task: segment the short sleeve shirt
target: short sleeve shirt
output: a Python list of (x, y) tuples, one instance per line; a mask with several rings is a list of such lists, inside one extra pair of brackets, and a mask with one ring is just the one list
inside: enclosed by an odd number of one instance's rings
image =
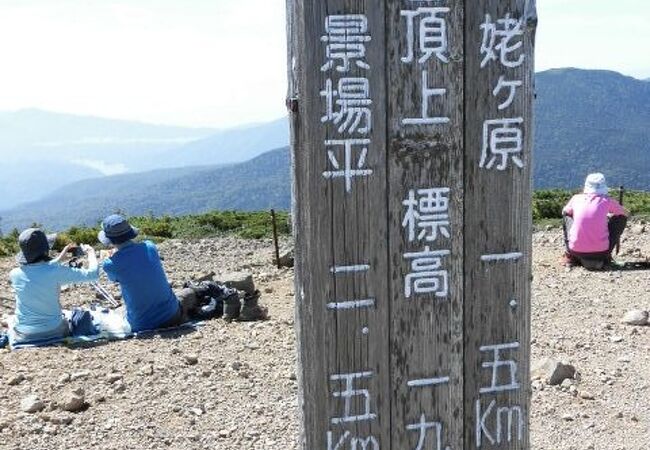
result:
[(10, 277), (16, 300), (16, 318), (15, 329), (21, 333), (26, 335), (38, 333), (44, 333), (56, 329), (61, 324), (62, 316), (60, 301), (60, 289), (62, 285), (97, 281), (99, 277), (98, 267), (93, 270), (72, 268), (53, 261), (21, 266), (10, 271)]
[(153, 330), (168, 322), (178, 311), (179, 303), (167, 279), (155, 243), (148, 241), (138, 243), (131, 243), (120, 249), (114, 255), (103, 262), (103, 269), (110, 280), (119, 283), (127, 312), (127, 319), (133, 331)]
[(597, 253), (609, 251), (608, 215), (625, 215), (625, 210), (617, 201), (607, 196), (592, 194), (579, 194), (572, 197), (568, 204), (564, 207), (564, 212), (573, 217), (573, 225), (569, 233), (569, 248), (573, 251), (580, 253)]

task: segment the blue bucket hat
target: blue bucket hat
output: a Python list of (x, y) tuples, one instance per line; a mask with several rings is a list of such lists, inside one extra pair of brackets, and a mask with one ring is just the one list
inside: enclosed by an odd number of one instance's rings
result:
[(44, 258), (47, 259), (49, 256), (49, 252), (53, 246), (56, 239), (56, 234), (46, 235), (41, 229), (35, 228), (32, 228), (25, 230), (20, 234), (18, 239), (21, 252), (16, 256), (16, 260), (19, 264), (24, 265), (31, 264)]
[(121, 244), (135, 238), (140, 231), (136, 228), (131, 226), (126, 218), (117, 214), (106, 217), (102, 223), (102, 230), (98, 233), (98, 238), (101, 243), (106, 246)]

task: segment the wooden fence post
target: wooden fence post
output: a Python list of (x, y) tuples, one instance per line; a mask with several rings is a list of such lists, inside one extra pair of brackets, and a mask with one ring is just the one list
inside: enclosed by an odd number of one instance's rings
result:
[(275, 263), (279, 270), (282, 266), (280, 259), (279, 245), (277, 225), (277, 220), (275, 210), (272, 208), (270, 212), (272, 224), (272, 231), (274, 247)]
[(330, 450), (528, 448), (528, 427), (531, 223), (530, 192), (532, 137), (533, 51), (536, 20), (534, 0), (444, 1), (440, 0), (288, 0), (289, 72), (288, 106), (292, 131), (293, 205), (296, 266), (296, 299), (302, 448)]

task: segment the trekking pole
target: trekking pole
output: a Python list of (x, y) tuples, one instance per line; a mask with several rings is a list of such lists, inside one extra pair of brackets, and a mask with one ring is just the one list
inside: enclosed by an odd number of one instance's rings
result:
[[(619, 202), (622, 207), (624, 204), (624, 197), (625, 189), (623, 185), (620, 186), (619, 195)], [(619, 235), (618, 241), (616, 245), (616, 255), (618, 255), (620, 251), (620, 247), (621, 239)]]
[(100, 285), (97, 283), (91, 283), (91, 285), (95, 290), (98, 293), (108, 302), (114, 307), (119, 307), (119, 304), (109, 292)]
[(274, 243), (275, 251), (275, 256), (276, 264), (279, 270), (281, 267), (280, 261), (279, 246), (277, 228), (276, 214), (275, 213), (274, 209), (271, 209), (272, 226)]
[(565, 247), (567, 254), (570, 253), (569, 240), (567, 224), (566, 222), (567, 218), (566, 214), (562, 213), (562, 223), (563, 235)]

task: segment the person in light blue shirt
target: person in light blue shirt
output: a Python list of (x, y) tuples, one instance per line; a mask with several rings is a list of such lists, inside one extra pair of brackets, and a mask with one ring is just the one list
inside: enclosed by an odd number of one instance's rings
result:
[(22, 232), (19, 237), (19, 244), (21, 251), (16, 258), (20, 266), (10, 271), (10, 279), (15, 294), (16, 306), (12, 340), (14, 344), (41, 341), (60, 338), (70, 335), (68, 321), (63, 317), (60, 301), (60, 287), (65, 284), (96, 282), (99, 278), (99, 271), (96, 253), (92, 247), (85, 245), (81, 248), (88, 256), (88, 269), (72, 268), (59, 262), (74, 245), (67, 246), (56, 259), (52, 259), (49, 254), (53, 236), (48, 237), (41, 229), (31, 228)]
[(126, 219), (119, 215), (111, 215), (104, 220), (98, 237), (101, 243), (114, 249), (112, 255), (103, 261), (102, 268), (111, 281), (119, 283), (126, 309), (126, 319), (134, 332), (171, 327), (182, 323), (183, 315), (181, 306), (166, 277), (157, 248), (153, 242), (147, 241), (137, 243), (132, 240), (138, 235), (138, 230), (130, 225)]

